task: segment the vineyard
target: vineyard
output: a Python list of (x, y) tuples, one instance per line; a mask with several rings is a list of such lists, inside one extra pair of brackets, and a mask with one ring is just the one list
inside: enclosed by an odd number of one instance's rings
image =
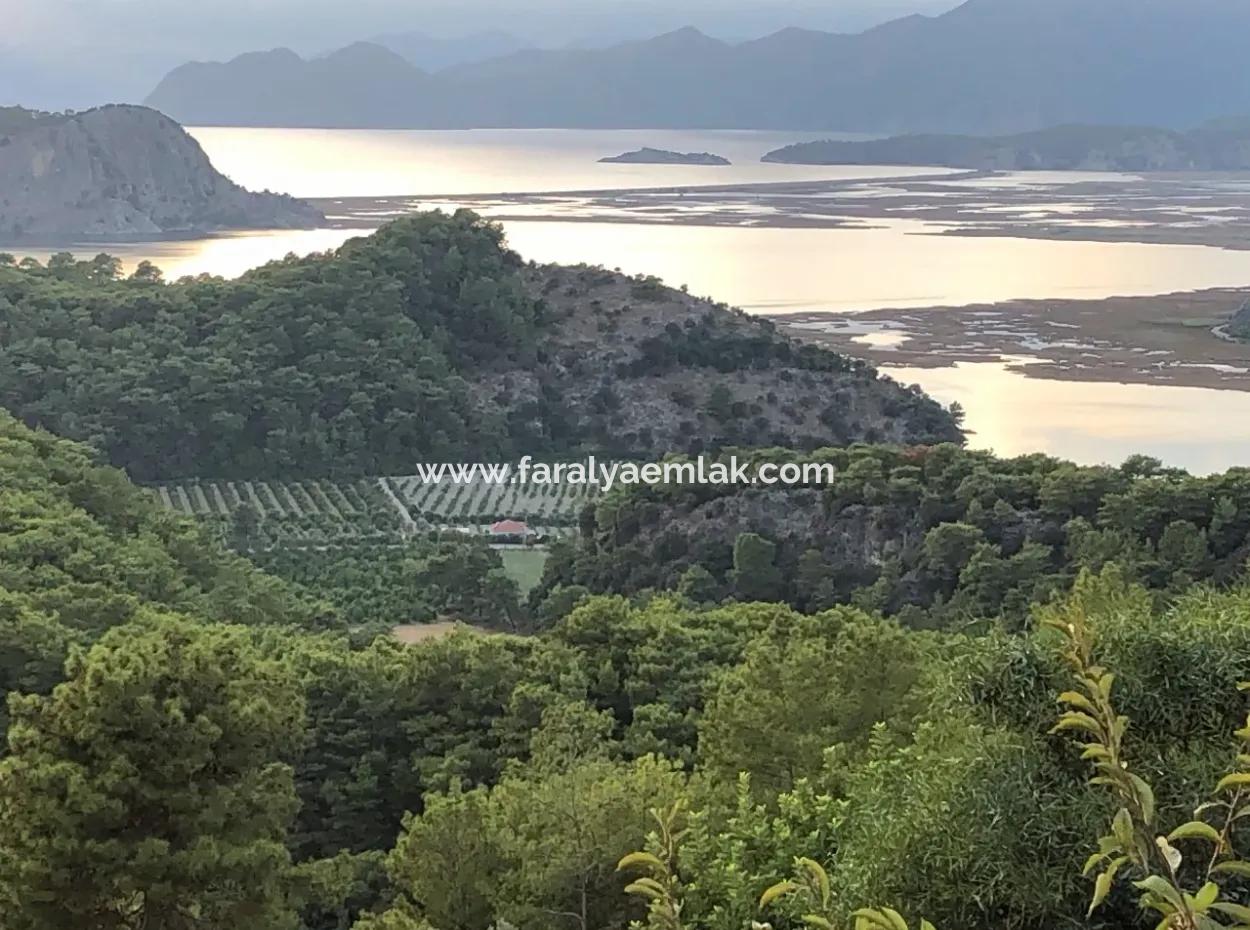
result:
[(157, 485), (152, 490), (166, 507), (217, 526), (224, 539), (247, 539), (249, 547), (385, 542), (424, 533), (452, 529), (474, 534), (489, 534), (490, 526), (500, 520), (521, 520), (540, 538), (572, 533), (582, 508), (595, 497), (599, 489), (584, 485), (497, 484), (480, 480), (472, 483), (424, 482), (413, 475), (344, 481), (319, 479), (296, 481), (239, 481), (195, 480)]
[(414, 476), (381, 479), (383, 483), (396, 495), (413, 519), (431, 526), (454, 526), (487, 532), (491, 523), (506, 519), (523, 521), (541, 535), (557, 535), (562, 531), (576, 527), (579, 513), (598, 493), (597, 487), (563, 482), (556, 484), (516, 483), (500, 484), (479, 479), (469, 483), (456, 483), (451, 481), (429, 482)]

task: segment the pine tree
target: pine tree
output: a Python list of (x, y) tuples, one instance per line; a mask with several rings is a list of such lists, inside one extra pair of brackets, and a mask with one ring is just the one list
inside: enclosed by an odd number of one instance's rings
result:
[(89, 652), (77, 654), (68, 662), (67, 679), (48, 696), (29, 695), (11, 698), (10, 754), (0, 765), (0, 925), (7, 930), (192, 930), (286, 930), (296, 925), (283, 888), (290, 862), (283, 840), (296, 807), (291, 768), (279, 761), (296, 750), (302, 723), (304, 701), (288, 668), (261, 656), (243, 627), (207, 627), (174, 617), (152, 616), (108, 632)]

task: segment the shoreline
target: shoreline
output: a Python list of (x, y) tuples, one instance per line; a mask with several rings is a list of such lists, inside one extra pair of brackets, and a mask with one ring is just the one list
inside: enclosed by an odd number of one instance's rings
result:
[(334, 228), (369, 228), (388, 218), (419, 209), (468, 207), (493, 220), (508, 222), (588, 222), (676, 226), (732, 226), (763, 228), (862, 229), (906, 221), (924, 226), (910, 234), (975, 238), (1012, 238), (1075, 242), (1140, 243), (1250, 250), (1250, 173), (1156, 173), (1139, 175), (985, 171), (981, 170), (818, 181), (794, 181), (492, 194), (420, 195), (314, 198), (310, 202), (330, 217)]
[(1118, 297), (1095, 299), (1024, 299), (959, 307), (937, 306), (914, 309), (882, 309), (851, 313), (808, 312), (767, 315), (778, 327), (803, 340), (812, 341), (886, 369), (897, 367), (940, 369), (964, 363), (995, 362), (1033, 379), (1191, 387), (1250, 392), (1250, 343), (1216, 333), (1246, 301), (1250, 288), (1218, 288), (1145, 297)]

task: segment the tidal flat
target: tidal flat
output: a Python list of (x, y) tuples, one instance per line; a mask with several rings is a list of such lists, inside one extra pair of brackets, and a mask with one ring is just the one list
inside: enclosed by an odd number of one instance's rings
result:
[(1222, 329), (1247, 300), (1247, 292), (1239, 289), (1214, 289), (1145, 297), (1117, 297), (1094, 300), (1019, 300), (967, 306), (869, 310), (861, 313), (804, 313), (772, 317), (779, 326), (842, 352), (883, 365), (931, 369), (963, 363), (1002, 362), (1010, 369), (1034, 378), (1180, 386), (1250, 391), (1250, 343), (1230, 338)]

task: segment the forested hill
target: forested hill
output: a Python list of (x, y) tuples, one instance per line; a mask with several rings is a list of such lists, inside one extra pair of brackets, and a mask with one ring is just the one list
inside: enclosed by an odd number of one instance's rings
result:
[(107, 106), (79, 113), (51, 114), (12, 108), (0, 109), (0, 241), (52, 241), (180, 234), (232, 228), (312, 227), (325, 219), (312, 206), (284, 195), (247, 191), (216, 171), (197, 142), (174, 121), (153, 109), (131, 106)]
[(89, 449), (28, 428), (0, 410), (0, 732), (5, 724), (3, 693), (11, 690), (44, 691), (58, 679), (70, 644), (91, 641), (110, 628), (153, 612), (184, 612), (208, 620), (280, 625), (312, 625), (321, 618), (320, 608), (210, 542), (193, 522), (173, 516), (113, 468), (99, 466)]
[[(589, 597), (533, 638), (459, 632), (406, 647), (385, 636), (355, 647), (345, 637), (303, 632), (288, 622), (303, 613), (268, 582), (220, 553), (78, 447), (0, 417), (0, 691), (14, 691), (0, 707), (0, 925), (9, 930), (122, 927), (342, 930), (671, 928), (625, 889), (664, 887), (687, 927), (740, 930), (759, 917), (762, 890), (775, 888), (767, 913), (775, 927), (852, 926), (858, 909), (888, 902), (957, 930), (1087, 927), (1145, 930), (1159, 922), (1143, 913), (1130, 870), (1088, 920), (1090, 898), (1108, 886), (1081, 871), (1120, 802), (1078, 757), (1108, 750), (1087, 734), (1128, 731), (1132, 770), (1114, 765), (1151, 805), (1133, 840), (1145, 848), (1167, 834), (1205, 866), (1217, 828), (1243, 807), (1245, 702), (1236, 689), (1250, 674), (1250, 591), (1197, 589), (1160, 602), (1112, 567), (1079, 578), (1070, 597), (1039, 608), (1026, 631), (917, 631), (852, 607), (806, 615), (778, 602), (698, 607), (674, 597)], [(1246, 528), (1245, 473), (1194, 483), (1139, 463), (1120, 471), (1073, 469), (1035, 458), (1002, 464), (945, 447), (925, 454), (856, 449), (847, 465), (846, 505), (921, 511), (923, 521), (960, 515), (986, 532), (1045, 523), (1102, 506), (1092, 553), (1126, 555), (1135, 575), (1152, 563), (1178, 585), (1207, 555), (1220, 562)], [(1098, 701), (1099, 720), (1068, 716), (1056, 733), (1057, 697), (1072, 704), (1073, 656), (1083, 659), (1075, 685)], [(974, 534), (960, 526), (927, 549), (936, 571), (957, 566)], [(674, 864), (668, 886), (639, 884), (617, 864), (640, 849), (630, 862)], [(768, 582), (758, 541), (744, 544), (735, 584)], [(1219, 782), (1230, 809), (1196, 823), (1194, 810)], [(1243, 899), (1239, 876), (1202, 894), (1226, 896), (1232, 914)], [(981, 545), (975, 550), (984, 585), (999, 577)], [(1146, 539), (1163, 526), (1154, 548), (1120, 545), (1131, 530)], [(1231, 854), (1216, 863), (1226, 873), (1247, 863)]]
[[(971, 620), (1004, 617), (1009, 625), (1024, 625), (1031, 606), (1067, 589), (1082, 567), (1097, 571), (1114, 561), (1133, 579), (1155, 590), (1179, 591), (1196, 581), (1227, 582), (1242, 575), (1250, 563), (1250, 469), (1199, 479), (1139, 457), (1118, 468), (1077, 466), (1038, 454), (1008, 460), (944, 445), (933, 449), (857, 448), (818, 451), (814, 457), (837, 464), (840, 474), (832, 486), (800, 488), (703, 487), (641, 487), (614, 491), (584, 517), (580, 547), (563, 550), (550, 562), (534, 603), (570, 604), (583, 592), (633, 594), (649, 589), (677, 591), (697, 602), (779, 600), (808, 611), (849, 604), (895, 616), (911, 626), (959, 627)], [(794, 459), (794, 454), (777, 450), (755, 454)]]
[(961, 438), (953, 417), (917, 390), (905, 389), (857, 361), (790, 340), (762, 321), (671, 289), (652, 279), (632, 279), (598, 269), (531, 266), (503, 245), (501, 229), (466, 212), (415, 214), (327, 254), (278, 261), (231, 281), (204, 277), (166, 285), (150, 264), (123, 281), (107, 255), (83, 263), (58, 254), (45, 266), (0, 255), (0, 404), (28, 423), (89, 443), (138, 480), (182, 477), (310, 476), (408, 473), (415, 461), (506, 461), (516, 456), (595, 451), (649, 457), (728, 445), (782, 444), (807, 448), (858, 441), (935, 442)]
[(765, 154), (763, 161), (794, 164), (923, 165), (995, 170), (1190, 171), (1237, 171), (1250, 169), (1250, 125), (1243, 121), (1219, 121), (1188, 132), (1145, 127), (1075, 125), (1054, 127), (1024, 134), (990, 137), (951, 135), (907, 135), (867, 141), (822, 141), (799, 143)]

